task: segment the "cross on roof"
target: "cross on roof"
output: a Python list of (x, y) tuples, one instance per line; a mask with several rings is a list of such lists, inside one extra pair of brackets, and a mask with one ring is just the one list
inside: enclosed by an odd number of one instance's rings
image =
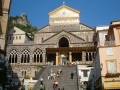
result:
[(63, 2), (63, 6), (65, 4), (64, 0)]

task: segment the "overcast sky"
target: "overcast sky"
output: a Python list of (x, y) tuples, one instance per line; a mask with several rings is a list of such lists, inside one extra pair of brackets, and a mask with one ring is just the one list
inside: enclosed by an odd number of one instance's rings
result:
[(66, 5), (70, 7), (80, 11), (80, 22), (81, 22), (89, 26), (94, 28), (96, 26), (100, 26), (109, 25), (111, 21), (116, 20), (120, 20), (120, 0), (12, 0), (10, 11), (10, 16), (15, 16), (18, 15), (19, 17), (22, 12), (26, 14), (30, 23), (34, 26), (37, 26), (39, 28), (43, 27), (45, 25), (49, 24), (49, 22), (48, 13), (57, 8), (63, 4), (64, 1)]

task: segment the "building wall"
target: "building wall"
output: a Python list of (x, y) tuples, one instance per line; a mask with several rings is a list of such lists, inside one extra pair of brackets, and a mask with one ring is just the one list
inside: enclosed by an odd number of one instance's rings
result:
[(115, 43), (116, 45), (120, 45), (120, 29), (113, 28), (113, 32), (115, 33), (113, 33), (115, 38)]
[[(119, 63), (120, 59), (119, 54), (120, 54), (119, 49), (120, 51), (120, 47), (108, 47), (104, 48), (99, 48), (100, 58), (100, 63), (104, 64), (103, 65), (102, 74), (102, 76), (105, 76), (107, 72), (107, 62), (105, 61), (110, 60), (115, 60), (116, 62), (117, 73), (118, 72), (120, 72), (120, 67)], [(110, 49), (108, 48), (112, 48), (113, 54), (114, 55), (107, 55), (107, 49)]]
[(5, 2), (1, 3), (3, 4), (3, 8), (2, 6), (3, 10), (2, 8), (3, 12), (2, 10), (3, 14), (0, 18), (1, 28), (2, 34), (0, 36), (0, 42), (1, 40), (0, 45), (2, 50), (6, 49), (5, 48), (5, 44), (6, 40), (5, 38), (6, 38), (7, 27), (8, 17), (10, 4), (11, 0), (1, 0)]
[(99, 49), (96, 53), (96, 55), (94, 61), (94, 79), (96, 82), (101, 75), (100, 60), (100, 56)]

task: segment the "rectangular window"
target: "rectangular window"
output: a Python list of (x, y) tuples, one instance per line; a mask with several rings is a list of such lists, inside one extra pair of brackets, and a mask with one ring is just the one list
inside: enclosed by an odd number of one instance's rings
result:
[(113, 51), (112, 48), (107, 48), (107, 55), (113, 55)]
[(19, 39), (21, 39), (21, 36), (19, 36)]
[(7, 41), (9, 38), (10, 37), (7, 37)]
[(108, 71), (108, 73), (116, 73), (116, 68), (115, 61), (107, 61)]
[(17, 35), (16, 37), (16, 41), (18, 39)]
[(83, 77), (88, 77), (88, 71), (83, 71)]

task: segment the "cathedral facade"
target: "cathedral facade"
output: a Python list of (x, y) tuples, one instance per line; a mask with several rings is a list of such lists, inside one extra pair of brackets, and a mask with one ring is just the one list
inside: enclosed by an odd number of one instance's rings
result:
[(15, 77), (18, 77), (20, 81), (24, 78), (24, 75), (29, 75), (30, 77), (34, 77), (37, 70), (36, 66), (40, 66), (49, 65), (52, 61), (55, 66), (62, 65), (63, 65), (68, 61), (72, 62), (75, 61), (79, 64), (92, 64), (93, 58), (95, 55), (95, 44), (93, 39), (94, 35), (94, 29), (80, 22), (80, 11), (74, 9), (68, 6), (63, 4), (63, 5), (54, 10), (49, 13), (49, 24), (45, 26), (34, 32), (34, 40), (31, 40), (31, 39), (28, 34), (16, 27), (8, 31), (7, 40), (7, 57), (9, 60), (10, 67), (8, 71), (8, 75), (11, 75), (14, 81), (18, 83), (18, 79)]

